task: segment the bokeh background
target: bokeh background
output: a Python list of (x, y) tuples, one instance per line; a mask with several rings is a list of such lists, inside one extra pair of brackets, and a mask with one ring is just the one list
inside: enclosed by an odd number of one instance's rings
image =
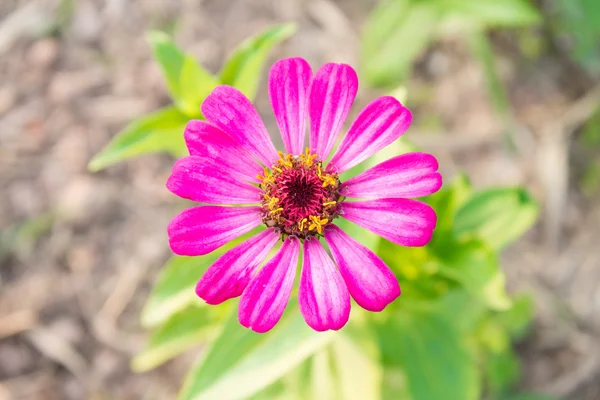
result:
[[(501, 262), (508, 277), (509, 292), (532, 292), (536, 302), (536, 315), (531, 333), (517, 348), (523, 364), (520, 388), (568, 399), (599, 399), (600, 393), (600, 121), (599, 38), (600, 5), (592, 0), (542, 0), (533, 3), (544, 18), (528, 27), (484, 27), (487, 49), (451, 29), (414, 46), (425, 26), (415, 23), (392, 46), (396, 53), (416, 53), (399, 88), (376, 89), (365, 73), (369, 55), (362, 45), (365, 25), (377, 2), (373, 0), (94, 0), (1, 0), (0, 15), (0, 399), (173, 399), (185, 372), (198, 353), (191, 352), (148, 373), (136, 374), (129, 369), (130, 358), (143, 347), (146, 334), (139, 324), (139, 313), (162, 264), (170, 256), (165, 227), (177, 210), (164, 184), (174, 160), (166, 154), (139, 157), (92, 175), (86, 164), (129, 121), (170, 102), (158, 65), (152, 59), (145, 33), (148, 29), (162, 29), (173, 34), (175, 42), (215, 73), (236, 44), (272, 24), (293, 21), (299, 25), (297, 33), (274, 50), (269, 60), (292, 56), (304, 56), (315, 67), (327, 61), (345, 62), (357, 66), (361, 85), (353, 113), (375, 96), (390, 90), (405, 96), (416, 120), (407, 134), (414, 143), (437, 157), (446, 180), (465, 170), (475, 187), (524, 185), (542, 205), (540, 219), (527, 235), (504, 251)], [(256, 102), (271, 132), (277, 132), (266, 92), (265, 69)]]

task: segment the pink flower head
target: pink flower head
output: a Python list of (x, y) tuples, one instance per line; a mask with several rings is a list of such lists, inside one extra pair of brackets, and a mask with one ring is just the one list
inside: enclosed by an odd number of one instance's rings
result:
[[(184, 135), (190, 154), (177, 162), (167, 183), (168, 189), (178, 196), (198, 202), (220, 205), (204, 205), (185, 210), (173, 219), (168, 228), (170, 246), (176, 254), (190, 256), (207, 254), (262, 224), (266, 229), (223, 254), (206, 272), (197, 284), (196, 294), (211, 305), (242, 295), (238, 315), (241, 324), (257, 332), (268, 332), (279, 320), (288, 302), (295, 278), (299, 255), (303, 253), (299, 290), (300, 309), (308, 325), (317, 331), (338, 330), (348, 322), (351, 296), (362, 308), (379, 312), (400, 295), (400, 287), (394, 275), (379, 257), (335, 225), (335, 219), (345, 218), (395, 243), (406, 246), (423, 246), (429, 242), (436, 224), (436, 214), (429, 205), (410, 199), (435, 193), (443, 184), (436, 159), (429, 154), (411, 153), (394, 157), (344, 182), (340, 181), (339, 174), (362, 162), (400, 137), (410, 125), (412, 113), (393, 97), (384, 96), (373, 101), (361, 111), (329, 162), (328, 158), (357, 93), (358, 81), (355, 71), (346, 64), (327, 63), (313, 75), (309, 64), (300, 57), (276, 61), (269, 74), (269, 94), (286, 152), (277, 152), (255, 107), (238, 89), (219, 85), (203, 102), (201, 109), (207, 121), (193, 120), (188, 123)], [(277, 253), (260, 268), (263, 262), (280, 239), (283, 243)], [(305, 149), (305, 125), (309, 119), (309, 147)], [(328, 244), (331, 257), (321, 243), (321, 237)]]

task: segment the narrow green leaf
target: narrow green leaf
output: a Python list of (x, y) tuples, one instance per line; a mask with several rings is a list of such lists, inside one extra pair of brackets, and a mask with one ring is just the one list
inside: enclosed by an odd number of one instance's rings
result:
[(455, 234), (459, 237), (464, 236), (474, 236), (481, 239), (496, 249), (501, 249), (521, 236), (534, 224), (538, 214), (538, 206), (532, 197), (523, 188), (495, 188), (478, 193), (469, 200), (457, 213), (454, 229)]
[(531, 1), (525, 0), (496, 0), (492, 1), (470, 0), (437, 0), (438, 7), (445, 17), (451, 17), (458, 18), (473, 25), (483, 27), (514, 27), (529, 26), (541, 22), (542, 18), (541, 14), (533, 5)]
[(274, 382), (328, 343), (333, 337), (331, 333), (317, 333), (307, 327), (296, 305), (290, 304), (281, 320), (273, 330), (267, 334), (258, 334), (240, 326), (236, 314), (226, 323), (221, 333), (204, 358), (189, 372), (178, 400), (223, 399), (231, 400), (247, 398)]
[(465, 340), (461, 335), (458, 329), (449, 322), (446, 318), (431, 311), (411, 310), (404, 313), (398, 313), (378, 330), (384, 362), (392, 367), (398, 366), (402, 368), (406, 377), (406, 382), (412, 400), (450, 399), (473, 400), (480, 398), (480, 390), (477, 361), (470, 352)]
[(175, 154), (182, 154), (185, 150), (185, 145), (183, 137), (183, 132), (188, 118), (174, 107), (169, 106), (137, 119), (116, 135), (106, 147), (92, 158), (88, 165), (88, 169), (92, 171), (98, 171), (124, 160), (145, 154), (165, 151)]
[(152, 47), (154, 57), (160, 65), (170, 93), (173, 99), (176, 100), (180, 98), (180, 83), (179, 78), (185, 59), (185, 55), (172, 41), (170, 37), (166, 33), (158, 31), (151, 31), (147, 33), (147, 38)]
[(371, 14), (368, 19), (362, 35), (362, 51), (365, 62), (364, 69), (366, 78), (373, 86), (382, 87), (394, 87), (407, 76), (413, 63), (426, 49), (433, 39), (439, 20), (438, 11), (432, 2), (419, 2), (408, 0), (389, 0), (380, 4)]
[(203, 101), (218, 84), (218, 79), (215, 77), (196, 61), (192, 56), (187, 55), (182, 66), (179, 81), (179, 95), (178, 106), (183, 112), (192, 117), (200, 115), (200, 106)]
[(190, 348), (208, 340), (217, 330), (215, 324), (217, 321), (216, 313), (205, 307), (191, 306), (186, 309), (173, 315), (166, 323), (153, 332), (148, 342), (143, 351), (135, 356), (131, 362), (131, 368), (137, 372), (143, 372), (154, 368), (185, 351)]
[(220, 75), (221, 83), (233, 86), (237, 88), (251, 100), (255, 97), (263, 67), (269, 53), (273, 46), (282, 41), (292, 36), (296, 30), (295, 24), (282, 24), (270, 28), (254, 37), (248, 39), (243, 42), (237, 47), (224, 66)]

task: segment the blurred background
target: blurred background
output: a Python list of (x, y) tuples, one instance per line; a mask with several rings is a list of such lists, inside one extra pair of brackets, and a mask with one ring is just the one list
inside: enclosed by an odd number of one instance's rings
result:
[[(415, 115), (408, 139), (437, 157), (446, 182), (464, 170), (476, 188), (524, 185), (542, 207), (535, 227), (501, 254), (510, 292), (532, 292), (537, 306), (532, 331), (516, 349), (523, 362), (518, 387), (567, 399), (600, 399), (600, 99), (600, 3), (594, 0), (479, 1), (488, 5), (467, 10), (459, 2), (436, 0), (440, 6), (432, 15), (405, 1), (381, 3), (371, 0), (1, 0), (0, 5), (0, 399), (173, 399), (183, 377), (197, 353), (188, 353), (150, 372), (138, 375), (129, 369), (130, 358), (143, 348), (146, 333), (139, 325), (139, 313), (162, 264), (170, 257), (165, 227), (177, 210), (164, 185), (174, 160), (168, 155), (146, 155), (93, 174), (87, 171), (88, 160), (131, 120), (169, 103), (169, 95), (144, 33), (153, 28), (173, 34), (174, 41), (214, 73), (242, 40), (273, 24), (294, 21), (299, 26), (296, 34), (273, 49), (269, 61), (291, 56), (305, 57), (315, 69), (326, 61), (345, 62), (358, 68), (360, 88), (353, 115), (374, 96), (390, 92), (404, 99)], [(271, 132), (277, 132), (267, 95), (264, 69), (255, 101)]]

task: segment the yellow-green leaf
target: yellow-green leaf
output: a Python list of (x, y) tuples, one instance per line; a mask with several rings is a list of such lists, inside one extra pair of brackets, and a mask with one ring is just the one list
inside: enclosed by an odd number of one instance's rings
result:
[(371, 85), (379, 87), (388, 87), (395, 86), (407, 76), (413, 63), (421, 53), (425, 51), (429, 44), (433, 39), (438, 25), (439, 15), (434, 3), (408, 0), (388, 0), (381, 3), (370, 15), (366, 23), (362, 37), (362, 51), (364, 63), (364, 75)]
[(463, 286), (465, 290), (477, 297), (489, 307), (498, 310), (507, 310), (512, 304), (506, 292), (506, 287), (505, 277), (499, 266), (496, 253), (480, 242), (475, 240), (466, 242), (455, 242), (444, 253), (440, 254), (439, 273), (445, 277), (454, 280)]
[(538, 205), (525, 189), (519, 188), (494, 188), (475, 194), (458, 212), (455, 219), (454, 232), (459, 237), (475, 236), (497, 249), (501, 249), (518, 238), (532, 226), (538, 216)]
[(183, 112), (192, 117), (197, 117), (201, 115), (200, 106), (203, 101), (218, 84), (218, 79), (215, 77), (202, 66), (191, 56), (187, 55), (181, 69), (179, 80), (179, 93), (178, 106)]
[(173, 43), (171, 39), (166, 33), (158, 31), (151, 31), (147, 33), (147, 38), (152, 47), (154, 57), (160, 66), (166, 81), (171, 96), (175, 100), (180, 97), (180, 85), (179, 78), (185, 59), (185, 54)]
[(275, 328), (267, 334), (257, 334), (240, 325), (235, 314), (225, 325), (222, 332), (204, 357), (190, 372), (178, 397), (179, 400), (222, 399), (234, 400), (248, 398), (276, 381), (329, 342), (333, 337), (331, 332), (318, 333), (309, 328), (304, 321), (296, 304), (289, 304), (284, 315)]
[(379, 364), (379, 360), (372, 357), (360, 344), (360, 343), (345, 335), (338, 335), (331, 345), (332, 353), (332, 358), (334, 361), (334, 369), (338, 378), (338, 390), (341, 395), (340, 399), (347, 400), (380, 399), (381, 395), (381, 388), (383, 373), (383, 368)]
[(296, 26), (290, 23), (274, 26), (255, 36), (246, 40), (239, 45), (227, 61), (220, 74), (221, 83), (233, 86), (237, 88), (251, 100), (255, 97), (263, 67), (269, 53), (273, 46), (293, 35), (296, 30)]
[(153, 327), (166, 321), (170, 316), (186, 307), (191, 303), (197, 300), (202, 305), (203, 301), (197, 299), (194, 289), (198, 281), (211, 264), (218, 258), (227, 251), (256, 233), (260, 228), (258, 228), (236, 239), (205, 256), (189, 257), (173, 256), (164, 266), (141, 312), (141, 324), (146, 327)]
[(542, 18), (540, 13), (529, 0), (495, 0), (491, 1), (473, 0), (437, 0), (440, 11), (448, 18), (454, 18), (462, 20), (466, 23), (478, 27), (493, 27), (497, 26), (512, 27), (528, 26), (540, 22)]
[(131, 362), (132, 369), (137, 372), (143, 372), (154, 368), (194, 346), (207, 341), (219, 328), (216, 324), (218, 320), (215, 313), (209, 308), (192, 305), (184, 310), (173, 315), (167, 322), (152, 333), (148, 342), (143, 351), (136, 355)]
[(154, 153), (164, 151), (177, 155), (185, 153), (185, 145), (183, 137), (183, 132), (188, 118), (174, 107), (169, 106), (137, 119), (117, 134), (105, 148), (93, 157), (87, 167), (92, 171), (98, 171), (121, 161), (148, 153)]

